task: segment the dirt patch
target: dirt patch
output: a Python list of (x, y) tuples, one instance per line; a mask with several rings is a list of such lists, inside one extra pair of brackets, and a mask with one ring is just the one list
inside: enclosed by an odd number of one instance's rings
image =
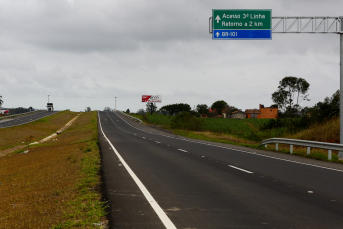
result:
[(2, 151), (0, 151), (0, 157), (4, 156), (8, 154), (24, 148), (27, 146), (25, 145), (20, 145), (16, 146), (12, 148), (7, 149)]
[(173, 134), (173, 132), (169, 130), (163, 128), (163, 126), (159, 125), (150, 124), (146, 124), (146, 125), (155, 129), (158, 130), (162, 131), (169, 134)]

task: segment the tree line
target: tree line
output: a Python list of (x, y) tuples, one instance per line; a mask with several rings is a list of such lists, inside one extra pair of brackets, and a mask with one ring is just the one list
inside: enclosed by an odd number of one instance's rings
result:
[(151, 113), (158, 113), (166, 115), (170, 115), (174, 116), (184, 112), (190, 113), (191, 115), (199, 117), (199, 116), (204, 115), (208, 115), (210, 114), (209, 109), (213, 110), (212, 111), (211, 114), (215, 116), (216, 115), (220, 115), (224, 113), (228, 114), (228, 115), (232, 113), (234, 111), (238, 110), (237, 108), (228, 104), (223, 100), (219, 100), (215, 102), (210, 106), (210, 107), (205, 104), (198, 104), (195, 109), (192, 109), (190, 105), (185, 103), (179, 103), (171, 104), (163, 106), (159, 109), (157, 109), (157, 107), (155, 103), (150, 103), (149, 101), (146, 105), (146, 109), (140, 109), (136, 112), (140, 114)]
[[(316, 103), (313, 107), (303, 107), (299, 104), (304, 101), (310, 101), (308, 92), (310, 88), (310, 84), (305, 79), (292, 76), (286, 76), (280, 81), (277, 89), (271, 96), (271, 98), (274, 103), (271, 107), (279, 107), (278, 115), (276, 119), (272, 119), (261, 128), (268, 129), (282, 127), (287, 127), (291, 133), (307, 128), (314, 123), (324, 122), (339, 116), (340, 106), (340, 93), (338, 89), (331, 97), (326, 97), (324, 101)], [(210, 107), (205, 104), (198, 104), (193, 110), (190, 105), (185, 103), (178, 103), (166, 105), (158, 109), (155, 103), (146, 103), (146, 109), (140, 109), (137, 113), (145, 114), (148, 113), (157, 113), (175, 116), (179, 114), (186, 113), (190, 115), (199, 117), (203, 115), (208, 115), (208, 117), (214, 117), (223, 114), (231, 115), (233, 111), (238, 111), (237, 107), (229, 105), (225, 100), (219, 100), (214, 102)]]

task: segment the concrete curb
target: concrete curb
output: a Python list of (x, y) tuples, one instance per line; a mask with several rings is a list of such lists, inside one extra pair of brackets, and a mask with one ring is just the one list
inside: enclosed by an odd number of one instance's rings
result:
[(32, 145), (42, 143), (54, 138), (58, 135), (59, 135), (64, 131), (79, 117), (81, 113), (79, 114), (71, 120), (65, 125), (55, 133), (43, 139), (36, 142), (29, 144)]

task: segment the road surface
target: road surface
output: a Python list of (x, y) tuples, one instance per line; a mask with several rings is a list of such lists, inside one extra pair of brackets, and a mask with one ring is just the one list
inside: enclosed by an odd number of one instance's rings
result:
[(109, 201), (111, 211), (109, 215), (111, 228), (256, 228), (343, 228), (343, 165), (308, 159), (291, 155), (217, 143), (189, 139), (135, 122), (117, 113), (99, 112), (99, 136), (102, 159), (102, 172), (106, 197)]
[(35, 121), (44, 117), (49, 116), (58, 112), (59, 111), (42, 111), (40, 112), (36, 112), (32, 114), (29, 114), (18, 117), (16, 117), (9, 119), (1, 119), (0, 122), (0, 128), (4, 128), (9, 127), (16, 126), (24, 124)]

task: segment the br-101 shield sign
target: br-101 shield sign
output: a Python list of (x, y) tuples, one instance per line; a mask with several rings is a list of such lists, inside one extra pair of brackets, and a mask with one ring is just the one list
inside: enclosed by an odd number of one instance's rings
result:
[(160, 95), (142, 95), (142, 102), (151, 102), (153, 103), (160, 102), (158, 103), (162, 102), (162, 96)]

